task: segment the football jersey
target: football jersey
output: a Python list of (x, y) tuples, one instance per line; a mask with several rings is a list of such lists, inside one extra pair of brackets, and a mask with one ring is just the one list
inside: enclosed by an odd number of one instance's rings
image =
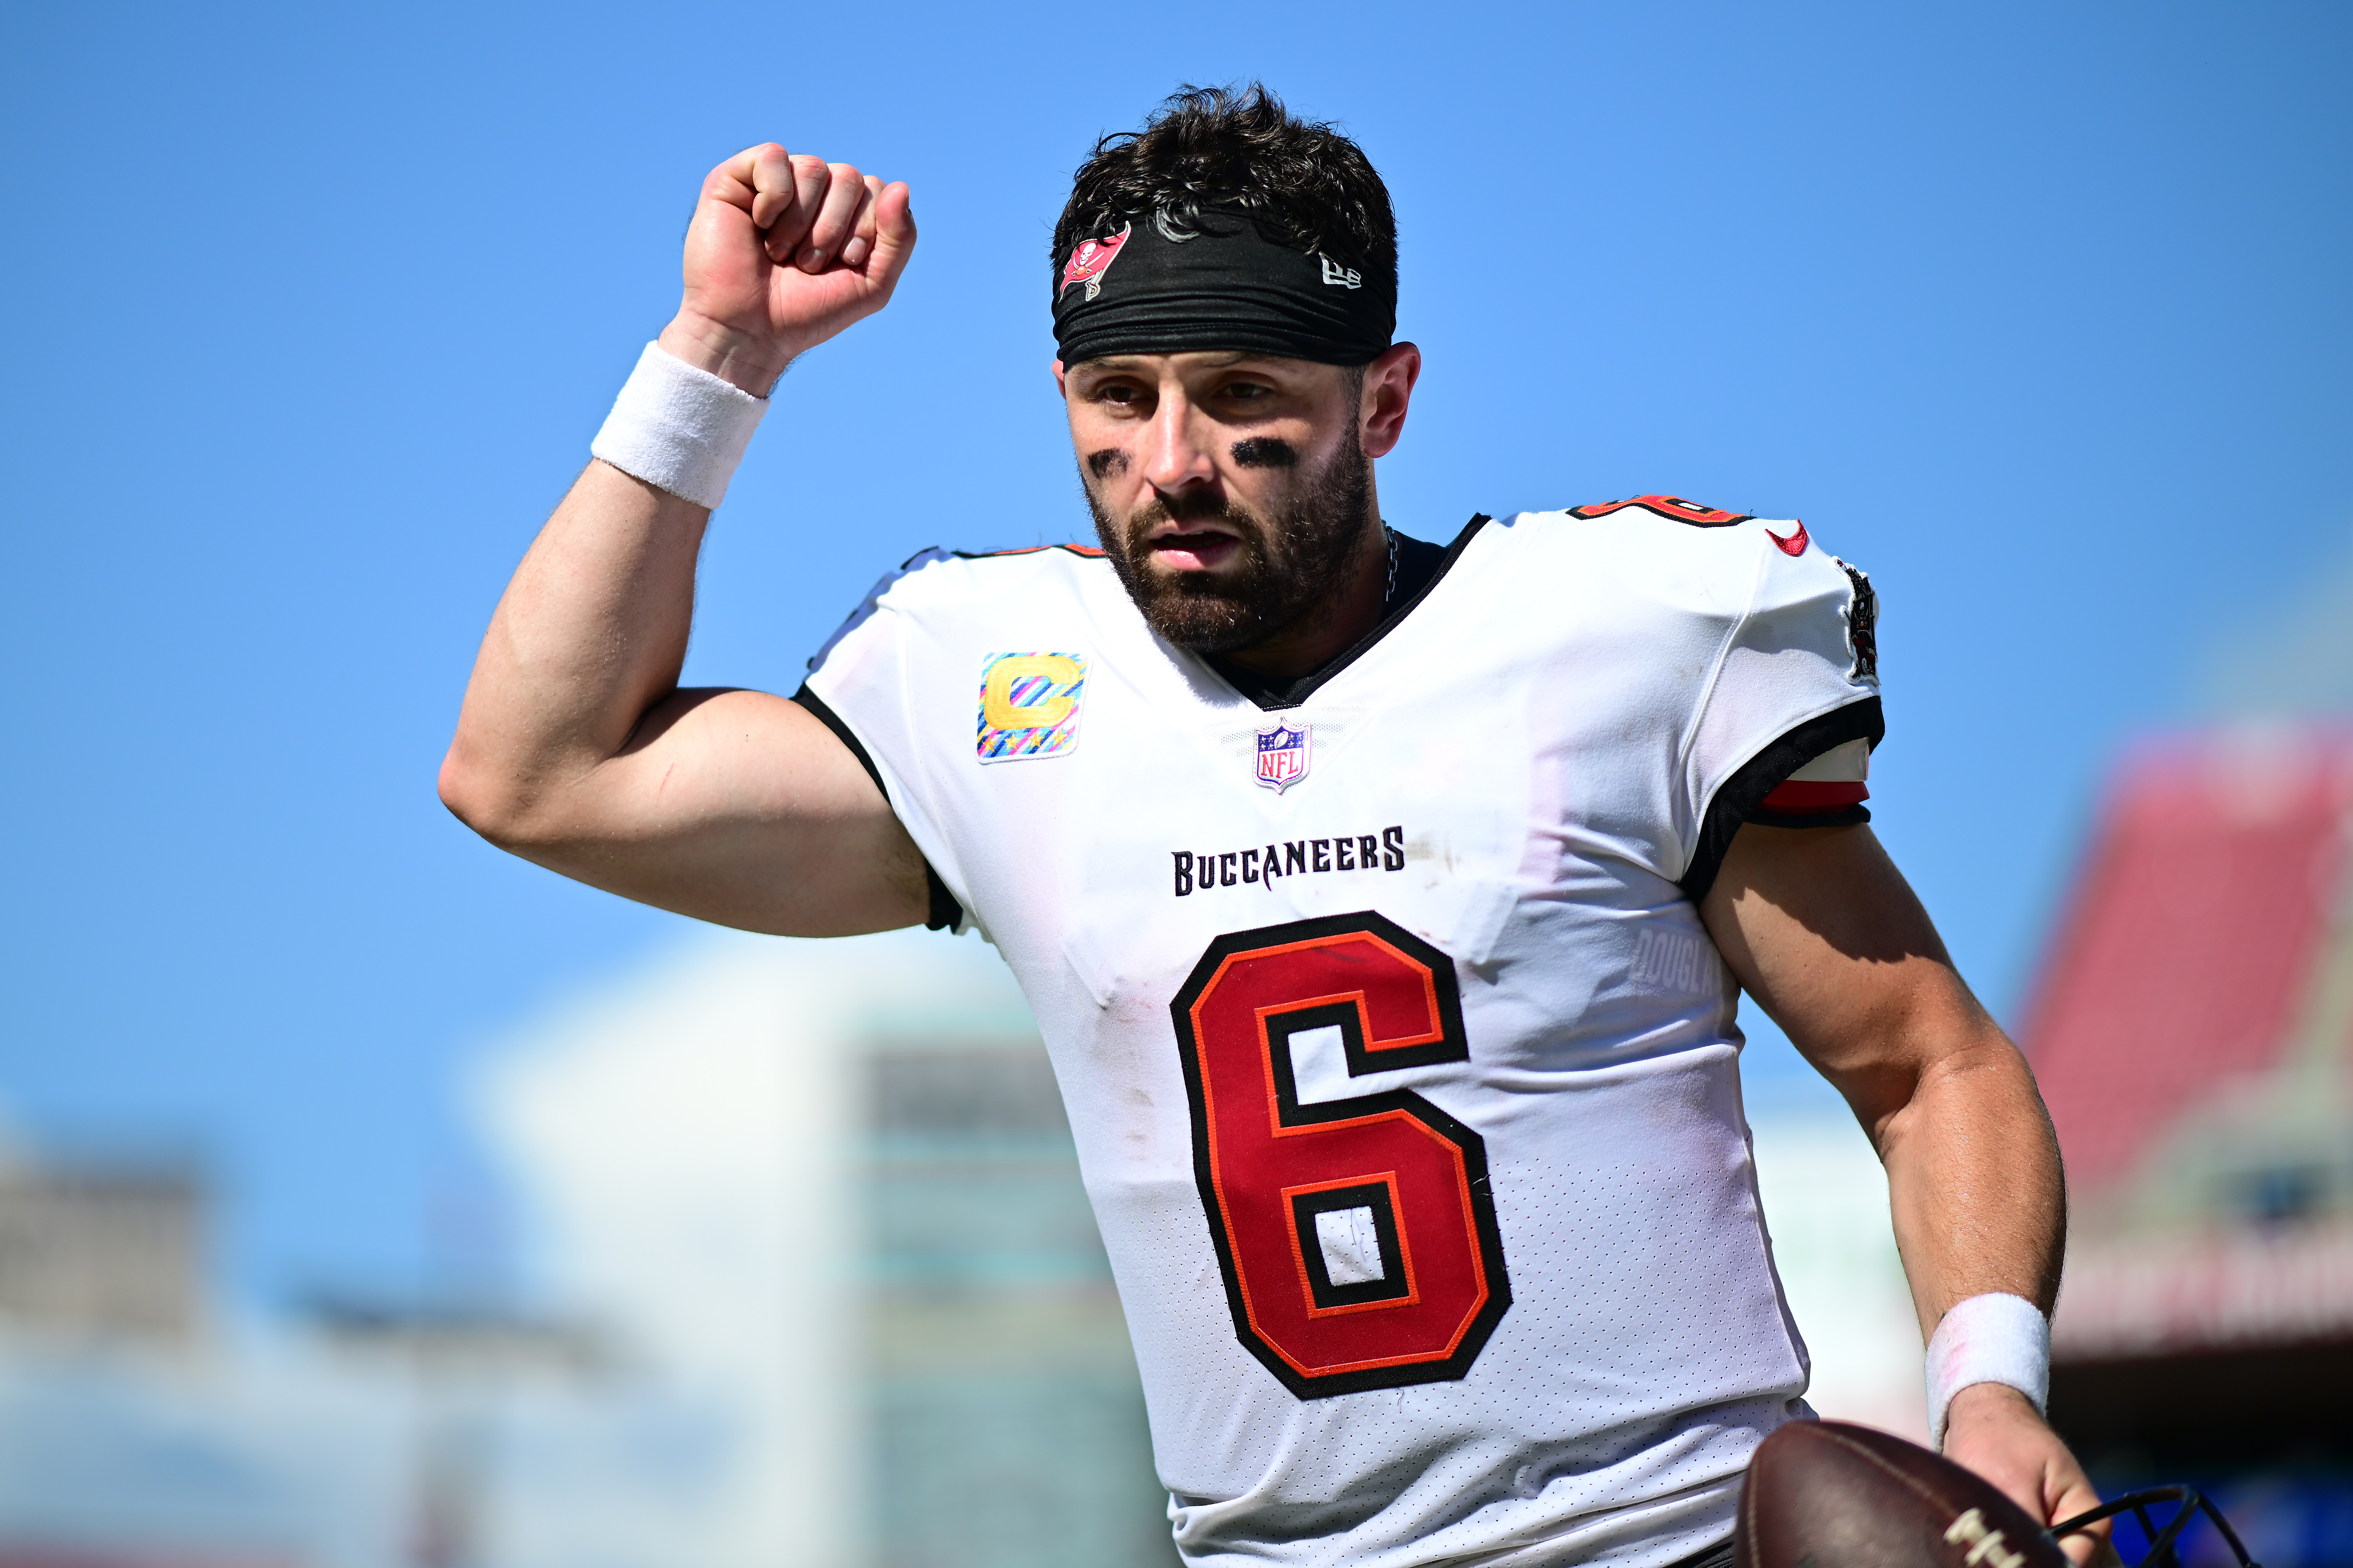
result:
[(1150, 630), (1101, 552), (1070, 546), (979, 557), (927, 552), (883, 583), (815, 660), (802, 698), (854, 743), (947, 893), (1018, 976), (1052, 1058), (1133, 1338), (1177, 1545), (1188, 1563), (1663, 1565), (1728, 1535), (1742, 1468), (1761, 1436), (1801, 1411), (1809, 1362), (1775, 1275), (1740, 1103), (1736, 988), (1695, 908), (1741, 820), (1862, 820), (1859, 762), (1881, 733), (1868, 581), (1811, 543), (1802, 529), (1650, 496), (1612, 505), (1472, 521), (1409, 608), (1273, 711)]

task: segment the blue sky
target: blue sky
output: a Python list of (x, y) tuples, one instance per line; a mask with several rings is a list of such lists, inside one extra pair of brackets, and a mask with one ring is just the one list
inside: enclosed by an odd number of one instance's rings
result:
[(532, 1009), (675, 938), (683, 926), (498, 856), (445, 816), (431, 785), (474, 646), (506, 574), (570, 477), (628, 365), (675, 304), (677, 244), (698, 177), (723, 155), (765, 137), (912, 182), (923, 237), (897, 304), (795, 368), (715, 530), (689, 679), (791, 689), (804, 658), (881, 569), (927, 543), (976, 547), (1073, 537), (1085, 524), (1050, 384), (1046, 242), (1069, 174), (1096, 133), (1130, 125), (1177, 82), (1263, 76), (1302, 110), (1344, 121), (1390, 180), (1404, 228), (1401, 326), (1430, 359), (1405, 444), (1379, 473), (1389, 521), (1444, 540), (1473, 511), (1559, 506), (1656, 489), (1806, 522), (1879, 584), (1891, 731), (1873, 779), (1882, 830), (1997, 1007), (2015, 1003), (2107, 760), (2125, 737), (2190, 718), (2232, 657), (2328, 572), (2353, 534), (2348, 256), (2353, 13), (2327, 5), (1040, 7), (11, 7), (0, 23), (0, 310), (12, 371), (0, 384), (7, 666), (16, 672), (0, 1107), (37, 1139), (199, 1149), (227, 1184), (226, 1274), (256, 1301), (325, 1280), (400, 1286), (497, 1251), (492, 1195), (456, 1086), (482, 1044)]

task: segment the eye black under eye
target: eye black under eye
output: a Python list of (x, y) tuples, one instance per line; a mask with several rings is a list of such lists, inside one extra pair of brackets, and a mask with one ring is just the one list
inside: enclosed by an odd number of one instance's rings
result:
[(1297, 464), (1297, 452), (1288, 442), (1273, 437), (1253, 437), (1235, 443), (1231, 449), (1231, 457), (1238, 465), (1247, 468), (1292, 468)]

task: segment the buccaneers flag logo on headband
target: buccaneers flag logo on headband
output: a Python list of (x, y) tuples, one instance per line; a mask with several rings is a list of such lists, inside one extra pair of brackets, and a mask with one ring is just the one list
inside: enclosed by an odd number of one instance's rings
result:
[(1091, 301), (1100, 294), (1102, 279), (1132, 235), (1132, 222), (1124, 226), (1118, 235), (1099, 240), (1090, 239), (1083, 241), (1075, 247), (1065, 267), (1058, 298), (1073, 283), (1083, 281), (1086, 285), (1083, 299)]

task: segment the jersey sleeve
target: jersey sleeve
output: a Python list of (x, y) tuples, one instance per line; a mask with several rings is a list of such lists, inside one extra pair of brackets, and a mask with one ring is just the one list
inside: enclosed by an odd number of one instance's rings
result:
[(823, 722), (848, 748), (872, 778), (923, 856), (928, 893), (927, 928), (963, 931), (965, 907), (938, 868), (945, 846), (891, 759), (909, 756), (913, 730), (905, 698), (908, 688), (903, 620), (892, 603), (892, 593), (909, 575), (953, 556), (934, 548), (920, 552), (878, 582), (842, 626), (809, 660), (807, 678), (792, 699)]
[(1819, 549), (1799, 525), (1750, 522), (1742, 531), (1759, 531), (1757, 566), (1746, 607), (1725, 642), (1692, 731), (1683, 779), (1694, 839), (1680, 887), (1694, 902), (1706, 896), (1738, 827), (1747, 821), (1773, 826), (1823, 826), (1868, 822), (1867, 759), (1884, 731), (1876, 664), (1876, 600), (1866, 574)]

